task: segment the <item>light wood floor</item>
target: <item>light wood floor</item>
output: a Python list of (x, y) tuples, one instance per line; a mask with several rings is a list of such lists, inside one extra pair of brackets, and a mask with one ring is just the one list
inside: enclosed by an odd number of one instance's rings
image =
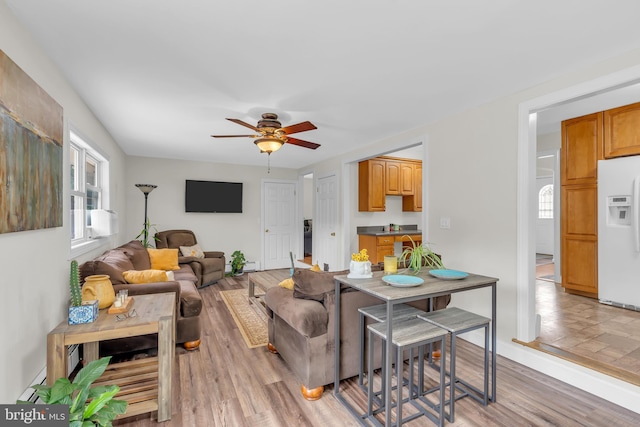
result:
[[(301, 397), (300, 384), (279, 356), (269, 353), (265, 347), (248, 349), (220, 297), (220, 290), (247, 287), (245, 275), (238, 278), (226, 278), (217, 284), (200, 290), (204, 303), (204, 312), (201, 316), (203, 333), (201, 348), (192, 352), (178, 352), (173, 375), (173, 402), (172, 419), (161, 424), (167, 427), (182, 426), (357, 426), (356, 420), (333, 397), (332, 386), (327, 387), (322, 398), (315, 402), (308, 402)], [(617, 406), (504, 358), (499, 357), (497, 373), (497, 402), (485, 407), (467, 398), (460, 400), (456, 406), (456, 418), (453, 426), (631, 426), (640, 425), (640, 415)], [(458, 374), (479, 385), (481, 368), (480, 349), (459, 339), (458, 356)], [(136, 427), (157, 426), (157, 415), (154, 413), (118, 421), (115, 425)], [(343, 389), (352, 400), (362, 402), (364, 396), (352, 381), (345, 381)], [(405, 424), (409, 426), (428, 426), (434, 425), (423, 417)], [(428, 379), (436, 375), (435, 371), (426, 369)]]
[[(640, 312), (633, 311), (601, 304), (595, 299), (565, 293), (561, 285), (549, 280), (536, 280), (536, 298), (537, 310), (542, 319), (540, 336), (534, 342), (541, 345), (540, 349), (634, 384), (640, 385)], [(553, 273), (553, 263), (537, 267), (537, 277), (544, 277)]]

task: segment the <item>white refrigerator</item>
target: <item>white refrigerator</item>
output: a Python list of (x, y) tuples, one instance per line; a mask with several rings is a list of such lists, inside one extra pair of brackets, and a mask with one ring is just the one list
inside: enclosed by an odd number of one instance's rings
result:
[(598, 295), (600, 302), (634, 310), (640, 310), (640, 155), (598, 161)]

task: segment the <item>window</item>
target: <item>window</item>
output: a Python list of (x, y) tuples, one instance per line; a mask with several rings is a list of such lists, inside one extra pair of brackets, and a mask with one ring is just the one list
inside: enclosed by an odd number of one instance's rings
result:
[(104, 209), (103, 195), (105, 191), (104, 187), (107, 182), (108, 163), (106, 159), (75, 133), (71, 132), (70, 155), (70, 193), (71, 197), (70, 214), (71, 244), (72, 248), (82, 245), (88, 242), (90, 238), (91, 216), (91, 211), (95, 209)]
[(550, 184), (543, 186), (539, 192), (539, 204), (538, 219), (553, 219), (553, 185)]

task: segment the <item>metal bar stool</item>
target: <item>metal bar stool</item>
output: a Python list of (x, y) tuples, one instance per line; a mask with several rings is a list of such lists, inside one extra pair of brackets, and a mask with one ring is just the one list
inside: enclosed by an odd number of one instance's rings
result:
[[(358, 385), (364, 389), (364, 384), (363, 380), (364, 372), (365, 322), (365, 316), (376, 322), (383, 322), (387, 320), (386, 303), (373, 306), (359, 308), (359, 334), (360, 338), (359, 355), (359, 366)], [(426, 314), (426, 312), (410, 305), (406, 304), (399, 304), (394, 306), (393, 319), (395, 321), (414, 318), (421, 314)], [(384, 348), (382, 351), (383, 359), (382, 363), (384, 364)], [(369, 352), (369, 358), (373, 357)]]
[[(406, 418), (406, 422), (423, 415), (429, 418), (439, 426), (443, 426), (444, 422), (445, 391), (446, 385), (446, 369), (444, 363), (440, 363), (440, 385), (424, 394), (434, 391), (439, 391), (439, 401), (437, 405), (425, 400), (424, 396), (413, 392), (414, 388), (414, 349), (418, 348), (421, 352), (423, 346), (437, 342), (441, 342), (441, 362), (446, 359), (446, 338), (449, 332), (444, 329), (418, 318), (414, 318), (392, 322), (392, 344), (397, 352), (396, 361), (397, 396), (396, 401), (396, 426), (400, 427), (403, 423), (402, 414), (402, 408), (405, 401), (411, 403), (419, 412)], [(368, 325), (369, 337), (369, 354), (373, 353), (373, 334), (377, 335), (385, 342), (387, 338), (387, 321)], [(409, 350), (408, 397), (404, 400), (402, 394), (404, 382), (403, 377), (403, 354), (405, 350)], [(368, 386), (368, 415), (373, 416), (373, 382), (369, 377)], [(438, 412), (437, 417), (417, 401), (421, 401)], [(368, 371), (373, 372), (373, 358), (369, 356)], [(384, 379), (386, 366), (382, 366), (382, 375)], [(423, 358), (418, 358), (422, 364)], [(392, 408), (385, 408), (386, 411)]]
[[(489, 359), (489, 337), (488, 330), (491, 319), (467, 311), (456, 307), (451, 307), (432, 312), (421, 314), (418, 317), (434, 325), (451, 332), (450, 370), (450, 382), (449, 413), (446, 417), (449, 422), (454, 422), (454, 413), (455, 401), (468, 395), (485, 406), (488, 404), (488, 381)], [(484, 328), (485, 336), (484, 359), (484, 390), (482, 391), (456, 376), (456, 336), (461, 333), (472, 331), (480, 328)], [(445, 365), (444, 355), (441, 361), (441, 366)], [(456, 390), (462, 391), (462, 394), (456, 396)]]

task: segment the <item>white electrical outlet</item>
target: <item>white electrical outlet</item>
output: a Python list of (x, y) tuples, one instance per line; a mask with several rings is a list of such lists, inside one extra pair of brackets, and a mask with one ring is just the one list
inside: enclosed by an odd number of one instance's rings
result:
[(443, 229), (450, 229), (451, 227), (451, 221), (450, 217), (440, 217), (440, 228)]

